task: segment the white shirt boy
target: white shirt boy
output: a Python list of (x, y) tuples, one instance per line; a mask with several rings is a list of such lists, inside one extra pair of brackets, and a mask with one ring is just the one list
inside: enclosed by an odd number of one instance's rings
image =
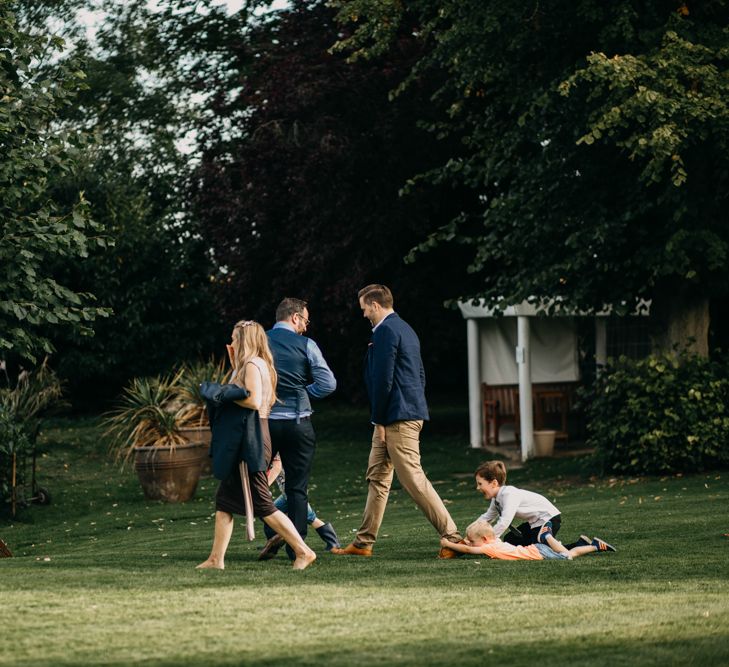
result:
[(497, 538), (503, 534), (515, 519), (528, 522), (532, 528), (540, 526), (555, 516), (559, 515), (560, 511), (542, 495), (512, 486), (507, 485), (500, 488), (496, 496), (492, 499), (488, 510), (478, 518), (492, 523), (494, 519), (499, 518), (498, 522), (494, 525), (494, 533)]

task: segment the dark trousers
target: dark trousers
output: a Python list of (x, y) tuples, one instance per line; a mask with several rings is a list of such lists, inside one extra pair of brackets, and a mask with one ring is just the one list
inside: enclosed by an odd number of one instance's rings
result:
[[(503, 541), (517, 546), (527, 546), (538, 543), (538, 536), (541, 526), (532, 529), (528, 522), (520, 524), (516, 529), (510, 528), (502, 535)], [(552, 524), (552, 535), (556, 538), (561, 526), (561, 515), (557, 515), (550, 520)], [(578, 545), (577, 543), (563, 545), (568, 549)]]
[(288, 504), (288, 515), (300, 535), (305, 538), (307, 531), (308, 482), (313, 462), (315, 447), (315, 433), (310, 418), (302, 418), (298, 423), (294, 420), (283, 420), (269, 419), (268, 423), (274, 452), (280, 454), (282, 464), (285, 475), (285, 488)]

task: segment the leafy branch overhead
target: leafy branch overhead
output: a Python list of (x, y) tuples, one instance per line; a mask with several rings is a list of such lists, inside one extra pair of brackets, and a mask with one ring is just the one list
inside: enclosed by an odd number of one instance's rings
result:
[(416, 245), (411, 260), (442, 244), (458, 243), (470, 249), (469, 273), (478, 278), (478, 288), (459, 295), (484, 298), (494, 307), (527, 299), (546, 304), (556, 297), (581, 310), (599, 309), (608, 303), (629, 309), (641, 298), (652, 299), (658, 310), (667, 302), (700, 303), (729, 291), (726, 266), (729, 249), (729, 37), (726, 2), (681, 3), (581, 0), (575, 1), (503, 3), (486, 0), (422, 0), (407, 4), (394, 0), (336, 0), (339, 22), (352, 33), (343, 35), (335, 47), (355, 58), (388, 52), (406, 32), (417, 36), (428, 47), (403, 82), (412, 86), (424, 77), (440, 77), (443, 83), (430, 99), (440, 118), (426, 125), (435, 136), (457, 138), (465, 148), (419, 178), (429, 183), (452, 183), (470, 188), (480, 204), (474, 212), (463, 211)]
[(61, 39), (40, 35), (30, 35), (19, 30), (13, 15), (3, 3), (0, 7), (0, 32), (2, 39), (0, 60), (0, 352), (9, 350), (34, 360), (37, 353), (52, 350), (47, 328), (66, 324), (82, 334), (91, 334), (93, 320), (109, 314), (109, 309), (97, 306), (91, 293), (71, 289), (57, 280), (51, 269), (55, 260), (78, 261), (86, 257), (92, 248), (107, 246), (111, 241), (103, 235), (103, 228), (91, 219), (88, 204), (80, 192), (71, 206), (62, 207), (51, 197), (49, 184), (61, 175), (71, 172), (84, 154), (84, 143), (78, 135), (67, 131), (56, 121), (59, 110), (72, 102), (75, 93), (83, 84), (84, 74), (73, 61), (54, 61), (54, 56), (64, 47)]

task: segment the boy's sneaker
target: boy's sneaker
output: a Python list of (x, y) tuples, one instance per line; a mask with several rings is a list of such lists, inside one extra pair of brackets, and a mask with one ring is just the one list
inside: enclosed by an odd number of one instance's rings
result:
[(597, 537), (594, 537), (591, 544), (596, 547), (598, 552), (604, 551), (605, 552), (609, 551), (614, 552), (617, 550), (612, 546), (603, 540)]
[(574, 546), (587, 546), (592, 544), (592, 538), (586, 535), (582, 534), (581, 534), (578, 539), (575, 543)]
[(543, 544), (548, 545), (547, 537), (552, 535), (552, 525), (551, 521), (547, 521), (540, 529), (537, 538), (538, 542)]

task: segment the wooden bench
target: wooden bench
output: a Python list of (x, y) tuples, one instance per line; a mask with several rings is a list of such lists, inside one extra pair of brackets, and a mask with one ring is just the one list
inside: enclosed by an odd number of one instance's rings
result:
[[(500, 428), (505, 424), (513, 423), (515, 427), (515, 438), (519, 440), (519, 396), (518, 385), (490, 385), (482, 383), (483, 446), (498, 445)], [(564, 382), (560, 383), (536, 383), (532, 385), (532, 403), (534, 411), (534, 422), (535, 430), (544, 430), (548, 416), (554, 416), (559, 423), (556, 438), (567, 441), (569, 437), (568, 428), (568, 414), (574, 402), (578, 382)]]

